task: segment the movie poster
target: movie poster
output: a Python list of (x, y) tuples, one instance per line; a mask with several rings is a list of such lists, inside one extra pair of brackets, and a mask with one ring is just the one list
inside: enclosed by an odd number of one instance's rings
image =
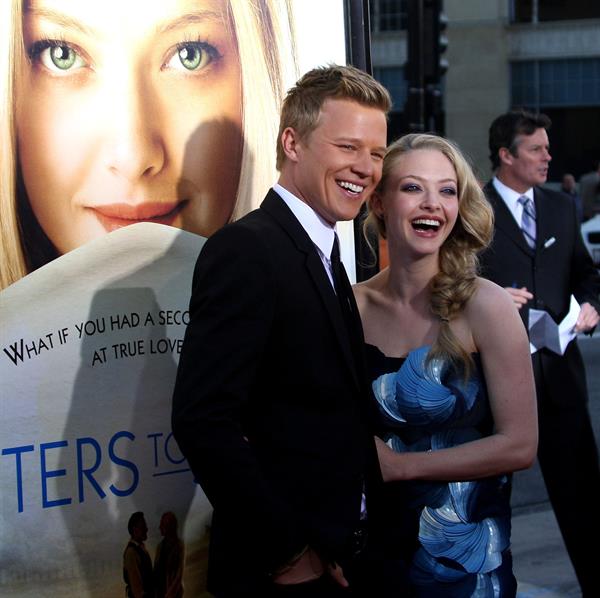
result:
[[(210, 504), (195, 481), (170, 432), (171, 395), (184, 333), (194, 262), (207, 235), (257, 206), (276, 179), (275, 150), (279, 106), (286, 89), (306, 70), (321, 63), (345, 63), (344, 0), (1, 0), (0, 5), (0, 120), (0, 228), (2, 244), (0, 290), (0, 595), (5, 596), (111, 597), (124, 595), (123, 554), (129, 538), (128, 524), (131, 514), (142, 511), (148, 528), (145, 546), (153, 561), (160, 543), (176, 536), (184, 566), (160, 567), (172, 584), (183, 584), (185, 595), (200, 596), (204, 593)], [(352, 253), (352, 226), (342, 229), (347, 257)]]

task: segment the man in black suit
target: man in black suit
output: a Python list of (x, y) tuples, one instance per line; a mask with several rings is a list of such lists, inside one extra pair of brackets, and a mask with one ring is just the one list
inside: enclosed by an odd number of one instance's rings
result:
[[(557, 323), (568, 313), (572, 294), (582, 307), (575, 328), (576, 332), (592, 332), (599, 320), (600, 278), (583, 243), (574, 204), (562, 194), (539, 188), (546, 181), (550, 159), (547, 130), (551, 124), (548, 116), (519, 112), (510, 112), (499, 117), (492, 123), (489, 133), (489, 149), (495, 176), (484, 189), (495, 210), (495, 233), (492, 245), (482, 256), (482, 274), (508, 290), (527, 327), (530, 308), (547, 311)], [(598, 585), (597, 554), (588, 544), (600, 538), (600, 520), (595, 513), (600, 502), (600, 472), (597, 448), (587, 406), (588, 399), (584, 366), (575, 338), (568, 345), (563, 356), (544, 347), (532, 354), (538, 400), (539, 430), (538, 459), (552, 505), (584, 596), (596, 595)]]
[(362, 329), (347, 277), (336, 280), (336, 221), (353, 219), (380, 179), (386, 140), (386, 114), (391, 104), (387, 91), (370, 76), (354, 68), (333, 66), (309, 71), (288, 93), (282, 108), (277, 154), (280, 183), (270, 190), (260, 208), (217, 232), (206, 242), (196, 263), (188, 326), (180, 359), (173, 406), (173, 434), (214, 509), (209, 558), (208, 587), (216, 596), (354, 596), (352, 562), (362, 543), (361, 508), (363, 494), (368, 508), (370, 491), (381, 479), (369, 419), (369, 401), (362, 360)]

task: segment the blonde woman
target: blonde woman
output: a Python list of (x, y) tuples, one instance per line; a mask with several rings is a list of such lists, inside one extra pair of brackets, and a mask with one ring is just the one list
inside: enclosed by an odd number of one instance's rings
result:
[(0, 289), (7, 286), (48, 261), (116, 228), (141, 221), (164, 223), (206, 236), (256, 206), (275, 177), (275, 154), (261, 149), (272, 146), (276, 137), (279, 106), (286, 83), (296, 80), (291, 10), (288, 1), (188, 0), (106, 0), (75, 3), (67, 0), (7, 0), (0, 3), (0, 27), (6, 51), (0, 53), (0, 121), (0, 211), (2, 254), (0, 261)]
[(477, 253), (489, 243), (492, 230), (492, 212), (466, 160), (454, 144), (437, 136), (413, 133), (393, 143), (385, 155), (382, 180), (370, 201), (367, 226), (374, 225), (388, 241), (389, 267), (354, 289), (363, 322), (372, 388), (381, 416), (381, 436), (388, 442), (377, 445), (387, 491), (385, 512), (381, 515), (385, 549), (389, 559), (407, 562), (416, 596), (475, 596), (515, 596), (516, 586), (510, 558), (510, 472), (529, 467), (535, 457), (537, 442), (535, 395), (526, 332), (506, 291), (494, 284), (477, 276)]

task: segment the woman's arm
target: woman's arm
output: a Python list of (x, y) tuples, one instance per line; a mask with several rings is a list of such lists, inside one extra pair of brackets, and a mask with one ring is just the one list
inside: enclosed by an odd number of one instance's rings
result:
[(534, 382), (527, 333), (508, 293), (490, 281), (478, 279), (477, 291), (466, 307), (465, 316), (477, 349), (481, 357), (494, 423), (494, 433), (490, 436), (450, 448), (434, 451), (396, 454), (379, 440), (378, 449), (383, 476), (387, 480), (470, 480), (525, 469), (533, 463), (537, 448), (537, 413)]

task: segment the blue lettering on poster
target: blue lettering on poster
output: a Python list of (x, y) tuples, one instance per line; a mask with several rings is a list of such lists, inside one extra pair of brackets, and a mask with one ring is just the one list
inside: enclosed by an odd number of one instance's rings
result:
[[(17, 512), (22, 513), (29, 497), (41, 495), (41, 509), (65, 507), (76, 501), (80, 503), (93, 499), (103, 500), (109, 492), (118, 497), (127, 497), (134, 493), (140, 484), (141, 474), (139, 464), (123, 456), (134, 442), (140, 442), (131, 431), (119, 431), (110, 438), (105, 449), (96, 438), (85, 436), (70, 442), (66, 440), (16, 446), (3, 448), (0, 454), (5, 458), (14, 460), (16, 506)], [(153, 452), (152, 468), (143, 474), (155, 477), (184, 473), (190, 470), (176, 443), (172, 433), (157, 432), (146, 435), (145, 441), (150, 441), (147, 449)], [(128, 471), (130, 479), (125, 486), (119, 487), (113, 484), (103, 488), (96, 475), (100, 467), (108, 462)], [(63, 477), (67, 480), (76, 475), (77, 496), (52, 496), (49, 487), (49, 480)], [(76, 472), (70, 471), (65, 468), (53, 469), (49, 463), (51, 458), (56, 457), (63, 451), (75, 451)], [(27, 477), (29, 486), (33, 485), (33, 479), (40, 479), (40, 487), (28, 487), (24, 482), (24, 470), (31, 471), (31, 467), (39, 469), (39, 478), (31, 475)], [(2, 488), (7, 499), (10, 492), (10, 488)]]

